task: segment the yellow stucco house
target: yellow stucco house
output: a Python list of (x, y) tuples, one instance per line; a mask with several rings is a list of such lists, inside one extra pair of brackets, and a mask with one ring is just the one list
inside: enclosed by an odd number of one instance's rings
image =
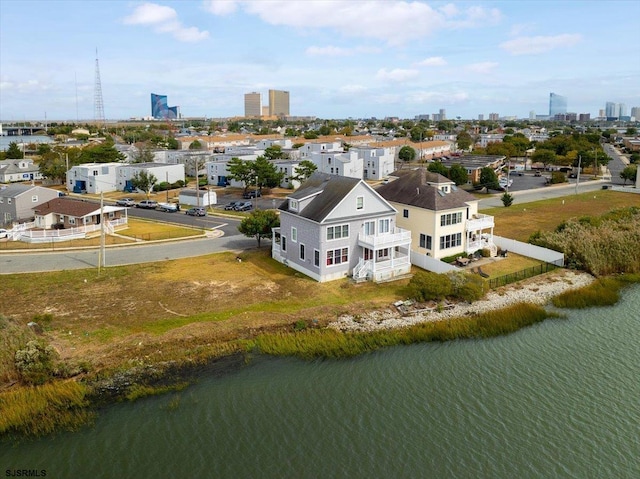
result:
[(455, 255), (465, 256), (486, 248), (490, 250), (492, 256), (496, 256), (497, 248), (493, 242), (494, 217), (478, 213), (478, 200), (472, 195), (456, 186), (454, 182), (439, 174), (430, 172), (423, 168), (396, 171), (392, 175), (388, 183), (378, 188), (377, 192), (397, 210), (396, 226), (411, 231), (411, 247), (412, 251), (438, 259)]

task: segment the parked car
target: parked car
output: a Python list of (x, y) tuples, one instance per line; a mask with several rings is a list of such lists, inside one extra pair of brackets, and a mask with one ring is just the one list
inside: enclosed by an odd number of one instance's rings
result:
[(234, 210), (236, 205), (242, 202), (237, 201), (233, 201), (224, 206), (224, 210)]
[(239, 202), (234, 208), (235, 211), (247, 211), (252, 209), (253, 207), (252, 203), (250, 202)]
[(153, 200), (143, 200), (134, 205), (138, 208), (151, 209), (156, 209), (158, 205), (158, 202)]
[(160, 203), (158, 207), (159, 211), (172, 212), (176, 212), (180, 210), (180, 208), (179, 204), (173, 203)]
[(0, 229), (0, 239), (3, 238), (7, 238), (8, 236), (8, 231), (5, 229)]
[(537, 169), (534, 176), (537, 177), (541, 177), (542, 175), (542, 173), (538, 170)]
[(243, 193), (243, 198), (248, 199), (256, 198), (261, 196), (261, 194), (260, 190), (250, 190)]
[(186, 215), (195, 216), (206, 216), (206, 209), (203, 207), (194, 207), (187, 209), (185, 213)]
[(133, 198), (123, 198), (116, 201), (116, 205), (119, 206), (131, 207), (135, 206), (136, 202)]

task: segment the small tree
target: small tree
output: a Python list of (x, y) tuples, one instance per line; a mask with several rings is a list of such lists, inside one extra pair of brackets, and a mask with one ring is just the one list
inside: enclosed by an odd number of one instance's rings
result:
[(513, 196), (507, 192), (506, 192), (502, 195), (501, 199), (504, 206), (507, 207), (511, 206), (513, 202)]
[(248, 237), (256, 237), (259, 249), (261, 245), (261, 239), (266, 238), (270, 238), (272, 235), (272, 228), (280, 227), (280, 220), (278, 214), (273, 210), (255, 210), (242, 220), (242, 221), (238, 227), (239, 232)]
[(194, 140), (189, 146), (189, 150), (200, 150), (203, 148), (202, 143), (198, 140)]
[(490, 189), (497, 190), (501, 189), (498, 178), (494, 170), (490, 167), (485, 167), (481, 169), (479, 185), (482, 188), (486, 188), (486, 192), (488, 193)]
[(461, 165), (456, 163), (450, 167), (448, 175), (451, 180), (454, 181), (457, 186), (465, 185), (468, 181), (468, 174), (466, 169)]
[(442, 162), (438, 161), (434, 161), (428, 165), (427, 170), (430, 172), (437, 173), (447, 177), (448, 175), (449, 170), (448, 169)]
[(10, 142), (8, 148), (6, 152), (6, 159), (22, 159), (24, 156), (22, 151), (18, 145), (17, 142)]
[(399, 150), (398, 157), (401, 161), (406, 162), (410, 162), (414, 160), (416, 156), (416, 152), (415, 149), (410, 146), (406, 145)]
[(145, 163), (154, 162), (155, 156), (152, 147), (147, 144), (142, 144), (132, 156), (132, 163)]
[(424, 272), (420, 271), (413, 276), (407, 285), (408, 291), (408, 296), (418, 301), (441, 300), (445, 298), (451, 294), (453, 290), (453, 286), (451, 280), (447, 275), (430, 272)]
[(135, 188), (144, 191), (146, 195), (147, 199), (149, 198), (154, 186), (158, 181), (155, 175), (145, 172), (147, 171), (142, 170), (134, 174), (131, 180), (131, 185)]
[(637, 166), (635, 165), (628, 165), (622, 170), (620, 174), (620, 178), (624, 180), (624, 184), (626, 185), (626, 181), (629, 180), (633, 183), (636, 179), (637, 171)]
[(474, 141), (470, 134), (466, 131), (461, 131), (463, 132), (458, 133), (456, 142), (459, 149), (463, 150), (467, 150), (473, 145)]
[(296, 174), (292, 178), (292, 179), (301, 183), (305, 181), (317, 170), (317, 166), (309, 160), (302, 160), (298, 165), (296, 169)]

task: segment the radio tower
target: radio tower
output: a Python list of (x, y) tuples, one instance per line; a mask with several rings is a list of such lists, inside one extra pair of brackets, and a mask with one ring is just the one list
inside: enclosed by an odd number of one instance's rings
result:
[(99, 127), (104, 126), (105, 120), (103, 99), (102, 92), (100, 75), (97, 48), (96, 49), (95, 76), (94, 95), (94, 119)]

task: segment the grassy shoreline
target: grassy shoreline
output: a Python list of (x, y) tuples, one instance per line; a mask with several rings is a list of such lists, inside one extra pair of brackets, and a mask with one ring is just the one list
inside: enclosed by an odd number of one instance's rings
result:
[[(558, 313), (530, 303), (520, 303), (509, 307), (444, 321), (426, 322), (406, 327), (369, 332), (343, 332), (328, 328), (311, 328), (298, 331), (287, 328), (259, 334), (252, 338), (234, 341), (234, 346), (223, 352), (218, 348), (202, 348), (190, 357), (179, 361), (138, 366), (97, 377), (86, 375), (79, 380), (57, 380), (41, 385), (14, 388), (0, 393), (0, 408), (3, 412), (0, 422), (0, 440), (15, 440), (52, 434), (61, 431), (72, 431), (89, 424), (98, 412), (100, 407), (114, 402), (135, 400), (143, 397), (182, 389), (204, 374), (226, 374), (249, 364), (253, 354), (297, 357), (305, 360), (346, 358), (369, 353), (384, 348), (426, 342), (439, 342), (464, 339), (481, 339), (505, 335), (549, 319), (563, 317)], [(621, 289), (633, 283), (640, 283), (640, 275), (620, 275), (599, 279), (589, 286), (567, 292), (553, 298), (553, 305), (564, 308), (580, 308), (616, 304)]]

